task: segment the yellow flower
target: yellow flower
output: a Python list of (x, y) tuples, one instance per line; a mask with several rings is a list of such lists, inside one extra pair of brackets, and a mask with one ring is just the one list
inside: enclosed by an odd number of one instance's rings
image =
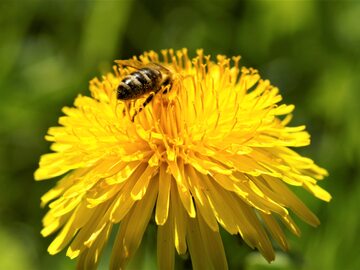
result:
[[(294, 105), (277, 104), (282, 100), (277, 89), (266, 80), (261, 80), (256, 69), (239, 68), (240, 57), (228, 58), (218, 54), (216, 63), (198, 49), (196, 58), (189, 59), (185, 49), (179, 51), (167, 50), (162, 51), (162, 57), (151, 51), (137, 58), (141, 63), (159, 62), (174, 74), (174, 82), (169, 92), (159, 91), (148, 105), (139, 110), (147, 95), (129, 104), (116, 99), (116, 89), (122, 79), (135, 69), (115, 66), (114, 72), (90, 82), (91, 97), (77, 96), (74, 108), (65, 107), (59, 121), (60, 127), (50, 127), (46, 140), (53, 142), (51, 148), (55, 152), (41, 156), (39, 169), (35, 173), (36, 181), (64, 175), (57, 185), (42, 197), (42, 205), (49, 204), (50, 211), (44, 216), (42, 235), (47, 236), (61, 229), (47, 250), (54, 255), (69, 245), (66, 255), (72, 258), (79, 257), (79, 269), (96, 269), (102, 251), (115, 224), (121, 223), (113, 247), (110, 269), (123, 269), (138, 248), (150, 219), (153, 215), (157, 226), (157, 243), (158, 265), (160, 269), (173, 269), (175, 252), (182, 254), (189, 252), (194, 269), (227, 269), (227, 262), (219, 230), (220, 226), (233, 235), (239, 235), (250, 247), (258, 249), (268, 261), (274, 260), (274, 251), (267, 231), (283, 250), (287, 250), (287, 242), (278, 221), (284, 223), (294, 234), (299, 235), (299, 230), (290, 215), (290, 210), (310, 225), (317, 226), (320, 220), (294, 195), (288, 186), (301, 186), (320, 199), (328, 202), (332, 197), (316, 183), (328, 174), (326, 170), (319, 167), (309, 158), (303, 157), (290, 148), (309, 145), (310, 140), (304, 126), (288, 127)], [(128, 115), (138, 111), (133, 122)]]

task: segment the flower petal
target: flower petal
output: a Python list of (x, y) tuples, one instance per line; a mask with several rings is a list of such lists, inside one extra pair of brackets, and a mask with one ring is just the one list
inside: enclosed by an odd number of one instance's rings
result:
[(156, 206), (155, 219), (157, 225), (164, 225), (168, 217), (169, 208), (170, 202), (170, 198), (171, 178), (171, 174), (170, 174), (166, 172), (166, 168), (163, 164), (160, 168), (159, 181), (159, 188), (157, 202)]
[(116, 238), (112, 253), (110, 265), (110, 269), (123, 269), (128, 261), (135, 253), (139, 246), (145, 230), (151, 217), (152, 211), (154, 207), (157, 194), (158, 186), (158, 180), (156, 180), (149, 188), (146, 193), (142, 200), (138, 201), (134, 206), (131, 212), (127, 215), (123, 221)]
[(157, 256), (158, 268), (161, 270), (170, 270), (174, 269), (175, 263), (175, 255), (174, 238), (173, 229), (174, 223), (173, 225), (174, 217), (170, 211), (169, 216), (164, 224), (158, 226), (157, 233)]

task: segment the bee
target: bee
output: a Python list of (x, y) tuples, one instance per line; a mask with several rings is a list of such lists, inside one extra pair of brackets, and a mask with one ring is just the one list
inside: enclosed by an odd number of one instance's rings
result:
[(120, 83), (117, 88), (117, 99), (123, 101), (134, 100), (146, 94), (149, 94), (142, 105), (142, 108), (132, 116), (131, 120), (134, 121), (134, 118), (138, 112), (140, 112), (153, 98), (163, 87), (170, 86), (162, 93), (167, 93), (168, 89), (170, 89), (173, 81), (173, 73), (168, 69), (162, 65), (157, 63), (152, 62), (145, 64), (140, 61), (132, 59), (133, 60), (117, 60), (115, 61), (118, 65), (126, 67), (130, 67), (137, 70), (124, 77)]

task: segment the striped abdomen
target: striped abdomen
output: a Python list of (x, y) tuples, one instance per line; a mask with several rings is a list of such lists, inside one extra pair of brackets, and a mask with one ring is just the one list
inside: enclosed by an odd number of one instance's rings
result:
[(135, 99), (146, 93), (152, 91), (157, 92), (161, 85), (162, 76), (161, 72), (155, 69), (147, 68), (142, 68), (128, 75), (122, 80), (117, 89), (117, 98), (121, 100), (126, 100)]

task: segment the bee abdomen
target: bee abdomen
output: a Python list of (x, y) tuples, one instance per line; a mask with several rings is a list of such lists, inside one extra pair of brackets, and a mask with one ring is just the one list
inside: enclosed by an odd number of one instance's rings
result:
[(117, 91), (117, 98), (123, 100), (134, 99), (152, 90), (157, 88), (161, 79), (161, 74), (159, 71), (148, 68), (142, 68), (137, 71), (132, 73), (125, 77), (119, 85)]

